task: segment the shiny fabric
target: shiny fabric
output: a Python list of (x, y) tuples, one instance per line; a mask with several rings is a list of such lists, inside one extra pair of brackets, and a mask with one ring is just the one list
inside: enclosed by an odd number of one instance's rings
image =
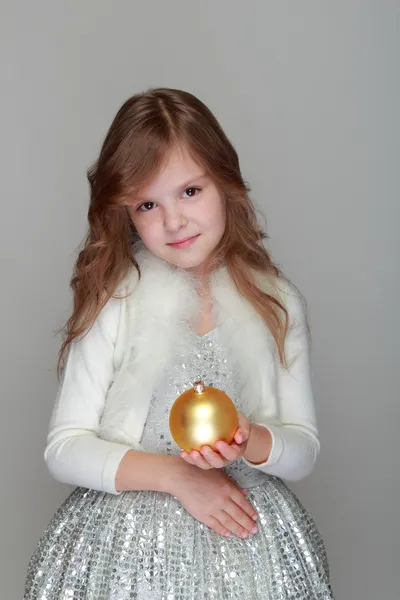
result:
[[(249, 499), (258, 513), (259, 532), (243, 540), (233, 536), (226, 538), (215, 533), (189, 515), (176, 498), (170, 495), (156, 492), (127, 492), (117, 495), (81, 488), (76, 488), (56, 513), (45, 531), (29, 564), (24, 600), (228, 600), (282, 600), (286, 599), (329, 600), (333, 598), (330, 586), (327, 560), (323, 542), (311, 517), (288, 487), (279, 479), (263, 473), (239, 460), (225, 468), (227, 474), (249, 491)], [(193, 345), (172, 364), (154, 395), (141, 442), (143, 449), (149, 452), (177, 454), (179, 449), (171, 438), (168, 426), (169, 410), (176, 397), (198, 379), (222, 389), (236, 402), (237, 392), (241, 383), (238, 378), (239, 369), (230, 361), (227, 351), (218, 341), (218, 329), (202, 337), (193, 335)]]

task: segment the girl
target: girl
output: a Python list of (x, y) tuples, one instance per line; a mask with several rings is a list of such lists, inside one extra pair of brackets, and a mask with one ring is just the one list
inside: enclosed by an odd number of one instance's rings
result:
[[(48, 525), (30, 561), (26, 583), (25, 600), (225, 600), (332, 599), (324, 544), (309, 514), (281, 479), (300, 480), (311, 472), (320, 449), (311, 386), (308, 332), (305, 305), (299, 292), (282, 274), (261, 243), (263, 238), (241, 174), (237, 154), (213, 115), (201, 101), (189, 93), (172, 89), (154, 89), (130, 98), (118, 112), (105, 139), (98, 160), (88, 173), (90, 187), (89, 230), (73, 274), (74, 311), (65, 328), (66, 337), (59, 354), (60, 385), (49, 429), (45, 460), (55, 479), (77, 486)], [(177, 447), (169, 433), (168, 416), (175, 398), (198, 379), (223, 390), (235, 401), (240, 419), (233, 443), (186, 454)]]

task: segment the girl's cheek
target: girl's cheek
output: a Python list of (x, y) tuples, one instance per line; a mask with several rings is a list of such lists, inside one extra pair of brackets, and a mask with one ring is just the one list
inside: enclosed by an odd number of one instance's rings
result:
[(155, 232), (157, 229), (155, 221), (148, 218), (145, 218), (141, 215), (135, 219), (135, 226), (139, 234), (143, 238), (147, 237), (151, 238), (155, 236)]

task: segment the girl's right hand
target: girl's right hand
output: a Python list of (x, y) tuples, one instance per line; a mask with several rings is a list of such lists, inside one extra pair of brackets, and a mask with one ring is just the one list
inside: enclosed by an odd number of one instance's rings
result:
[(246, 497), (246, 492), (242, 489), (222, 471), (214, 469), (204, 471), (199, 469), (195, 466), (185, 465), (185, 468), (179, 469), (179, 474), (175, 473), (172, 479), (174, 483), (171, 493), (176, 496), (183, 506), (194, 518), (203, 523), (219, 534), (227, 536), (232, 533), (244, 539), (248, 537), (249, 533), (257, 533), (258, 529), (256, 523), (257, 513)]

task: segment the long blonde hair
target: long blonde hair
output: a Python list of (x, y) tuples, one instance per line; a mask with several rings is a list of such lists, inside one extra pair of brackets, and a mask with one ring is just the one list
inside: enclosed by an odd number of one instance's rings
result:
[(70, 285), (73, 291), (73, 312), (62, 330), (65, 335), (59, 354), (57, 369), (59, 376), (64, 366), (66, 352), (71, 343), (90, 329), (103, 307), (114, 294), (118, 285), (133, 266), (140, 272), (131, 247), (137, 236), (126, 207), (140, 188), (152, 178), (175, 144), (185, 147), (196, 161), (204, 167), (224, 198), (226, 210), (226, 229), (221, 241), (209, 259), (210, 269), (224, 262), (238, 290), (254, 307), (270, 330), (275, 340), (282, 365), (287, 367), (284, 346), (288, 325), (288, 312), (275, 296), (265, 292), (257, 285), (255, 273), (271, 274), (276, 277), (284, 277), (261, 242), (267, 237), (258, 224), (254, 207), (249, 197), (249, 189), (242, 177), (237, 153), (213, 114), (196, 96), (184, 91), (166, 88), (155, 88), (133, 96), (124, 103), (117, 113), (104, 140), (98, 159), (89, 169), (87, 175), (90, 186), (89, 227), (75, 265)]

